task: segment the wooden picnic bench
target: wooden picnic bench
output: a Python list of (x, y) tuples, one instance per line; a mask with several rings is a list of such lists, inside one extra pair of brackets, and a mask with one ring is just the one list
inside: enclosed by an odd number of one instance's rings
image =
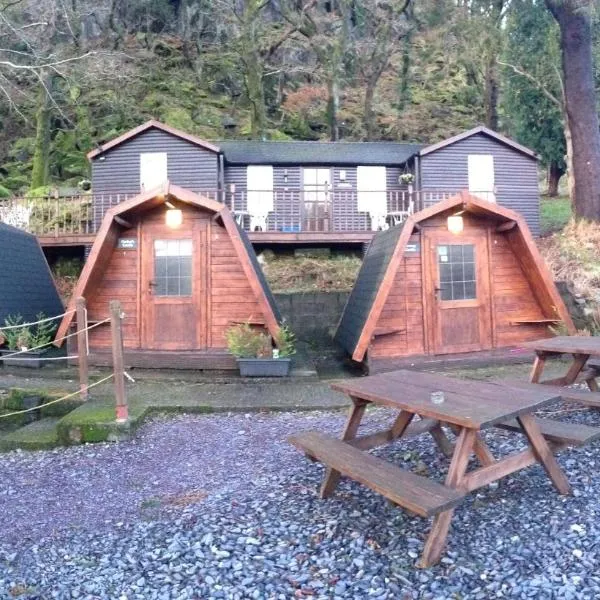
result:
[[(557, 490), (564, 495), (570, 493), (570, 486), (553, 453), (569, 445), (580, 445), (600, 437), (600, 429), (534, 417), (532, 412), (561, 397), (552, 388), (528, 383), (513, 386), (503, 382), (483, 382), (458, 380), (440, 375), (407, 371), (397, 371), (369, 377), (333, 382), (332, 388), (350, 394), (352, 405), (341, 439), (310, 431), (292, 435), (288, 440), (310, 457), (323, 463), (328, 468), (319, 493), (324, 499), (334, 492), (341, 476), (349, 477), (374, 490), (405, 509), (424, 517), (435, 516), (420, 562), (425, 568), (438, 561), (444, 548), (454, 508), (467, 493), (533, 464), (540, 463)], [(405, 470), (364, 451), (388, 444), (415, 432), (429, 432), (441, 450), (452, 457), (444, 484)], [(521, 433), (527, 438), (529, 448), (497, 460), (480, 435), (481, 430), (496, 427)], [(389, 429), (358, 437), (359, 426), (369, 403), (388, 407), (400, 411)], [(480, 464), (479, 468), (466, 472), (471, 454), (475, 454)], [(456, 435), (455, 444), (450, 441), (441, 425), (450, 427)], [(432, 392), (443, 392), (443, 403), (433, 403)]]

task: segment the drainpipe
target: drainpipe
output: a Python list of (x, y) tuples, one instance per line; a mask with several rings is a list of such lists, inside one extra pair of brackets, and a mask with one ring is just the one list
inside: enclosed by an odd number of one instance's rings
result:
[(218, 199), (221, 203), (225, 204), (225, 195), (224, 172), (224, 157), (223, 153), (219, 153), (218, 158), (218, 176), (217, 180), (218, 190)]
[(423, 200), (421, 190), (420, 162), (420, 158), (418, 152), (414, 158), (415, 184), (416, 200), (417, 210), (421, 210), (424, 208), (423, 204)]

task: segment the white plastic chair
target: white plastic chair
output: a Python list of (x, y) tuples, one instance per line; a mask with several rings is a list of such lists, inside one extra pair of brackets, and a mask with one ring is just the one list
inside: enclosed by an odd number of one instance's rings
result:
[(250, 215), (250, 231), (267, 231), (267, 222), (268, 214), (263, 214), (261, 215)]

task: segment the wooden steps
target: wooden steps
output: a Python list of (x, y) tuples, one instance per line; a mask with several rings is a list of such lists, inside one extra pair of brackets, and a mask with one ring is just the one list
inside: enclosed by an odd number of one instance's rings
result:
[(587, 390), (581, 390), (555, 385), (550, 385), (542, 383), (536, 384), (515, 380), (507, 380), (506, 383), (512, 387), (516, 387), (530, 390), (532, 385), (538, 386), (542, 385), (558, 395), (560, 395), (563, 400), (577, 402), (592, 407), (600, 408), (600, 392), (594, 392)]
[(464, 493), (404, 470), (372, 455), (364, 452), (341, 440), (313, 431), (309, 431), (290, 436), (289, 442), (325, 465), (381, 494), (393, 502), (423, 517), (433, 516), (457, 505), (464, 498)]
[[(539, 427), (542, 434), (548, 440), (563, 445), (569, 445), (580, 446), (600, 438), (600, 428), (593, 427), (585, 425), (540, 418), (535, 417), (535, 421)], [(497, 427), (512, 431), (522, 432), (521, 428), (516, 419), (513, 419), (497, 424)]]

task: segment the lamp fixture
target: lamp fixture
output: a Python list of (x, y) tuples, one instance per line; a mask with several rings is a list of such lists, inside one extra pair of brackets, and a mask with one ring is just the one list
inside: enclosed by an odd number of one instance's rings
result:
[(463, 218), (461, 214), (457, 214), (447, 217), (447, 225), (448, 231), (454, 234), (458, 234), (462, 232), (464, 228)]
[(182, 210), (178, 209), (169, 201), (165, 201), (165, 205), (167, 206), (167, 210), (165, 214), (165, 221), (166, 225), (170, 228), (176, 228), (182, 225), (183, 219), (183, 215)]

